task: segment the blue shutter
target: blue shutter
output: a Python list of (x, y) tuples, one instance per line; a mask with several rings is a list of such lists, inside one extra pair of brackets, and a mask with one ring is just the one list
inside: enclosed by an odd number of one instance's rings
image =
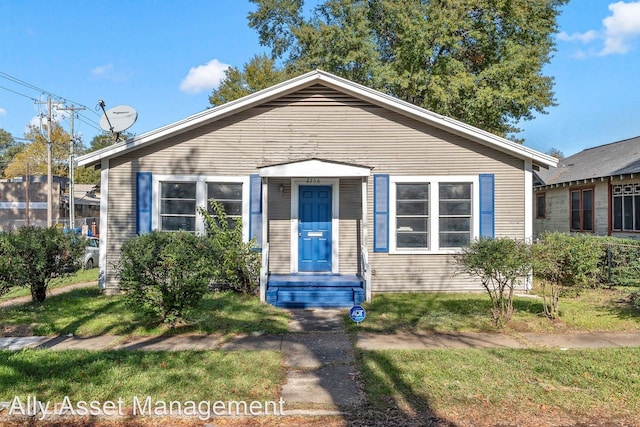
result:
[(136, 177), (136, 233), (139, 235), (151, 232), (152, 224), (152, 172), (137, 172)]
[(374, 252), (389, 252), (389, 175), (385, 174), (374, 174), (374, 181)]
[(261, 249), (262, 239), (262, 178), (257, 174), (250, 174), (250, 195), (249, 236), (250, 239), (254, 238), (258, 249)]
[(480, 227), (480, 238), (495, 238), (495, 202), (494, 193), (495, 179), (494, 174), (479, 174), (479, 180)]

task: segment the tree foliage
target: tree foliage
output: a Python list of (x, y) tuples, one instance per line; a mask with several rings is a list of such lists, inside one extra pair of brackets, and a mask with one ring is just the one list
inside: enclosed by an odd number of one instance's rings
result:
[(16, 141), (10, 133), (0, 128), (0, 177), (5, 178), (5, 169), (15, 156), (24, 148), (24, 144)]
[[(47, 139), (36, 126), (31, 126), (25, 138), (33, 141), (25, 145), (23, 149), (14, 157), (5, 170), (5, 176), (9, 178), (26, 175), (27, 164), (29, 163), (30, 175), (47, 175)], [(57, 123), (53, 123), (51, 130), (52, 152), (52, 171), (53, 175), (64, 176), (68, 175), (68, 164), (71, 136)]]
[(501, 326), (510, 320), (513, 314), (513, 293), (516, 285), (527, 278), (531, 270), (531, 264), (529, 246), (525, 242), (506, 238), (494, 239), (482, 238), (472, 243), (455, 257), (459, 267), (458, 272), (476, 276), (480, 279), (492, 302), (492, 317), (497, 326)]
[(265, 55), (255, 55), (249, 63), (245, 64), (242, 71), (235, 67), (231, 67), (225, 70), (225, 77), (218, 88), (213, 90), (212, 95), (209, 97), (209, 101), (212, 106), (218, 106), (260, 90), (270, 87), (287, 79), (288, 75), (286, 71), (277, 68), (274, 60), (269, 58)]
[(41, 303), (45, 300), (47, 288), (52, 279), (72, 274), (82, 268), (84, 251), (86, 244), (84, 238), (65, 233), (61, 229), (53, 228), (23, 227), (16, 231), (0, 233), (0, 292), (14, 286), (30, 287), (33, 302)]
[(409, 102), (501, 135), (518, 132), (516, 125), (521, 119), (532, 119), (535, 112), (543, 113), (547, 107), (554, 105), (553, 80), (541, 72), (554, 50), (553, 34), (558, 30), (556, 20), (561, 8), (568, 0), (531, 1), (527, 0), (432, 0), (410, 1), (372, 0), (326, 0), (319, 2), (311, 16), (305, 16), (302, 0), (250, 0), (257, 5), (257, 10), (249, 14), (249, 25), (258, 32), (261, 44), (271, 48), (272, 58), (283, 60), (288, 74), (295, 74), (319, 68), (392, 95)]

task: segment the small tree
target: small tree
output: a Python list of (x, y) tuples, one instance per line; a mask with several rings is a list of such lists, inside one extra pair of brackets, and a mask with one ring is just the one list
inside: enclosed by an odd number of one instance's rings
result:
[(255, 241), (243, 242), (242, 222), (228, 217), (222, 205), (214, 200), (210, 200), (211, 213), (204, 209), (200, 209), (200, 214), (204, 217), (207, 237), (210, 241), (212, 250), (210, 263), (212, 284), (221, 289), (226, 289), (249, 294), (256, 294), (258, 290), (261, 257), (259, 252), (255, 251)]
[(157, 317), (159, 321), (168, 323), (171, 327), (184, 318), (185, 312), (198, 304), (207, 290), (209, 279), (208, 259), (205, 254), (210, 253), (209, 242), (204, 237), (185, 232), (170, 233), (155, 231), (129, 240), (122, 246), (119, 270), (120, 287), (125, 293), (125, 298), (129, 306), (150, 316)]
[(530, 274), (531, 268), (528, 245), (521, 241), (505, 238), (493, 239), (483, 238), (474, 242), (469, 246), (463, 249), (461, 253), (455, 256), (459, 266), (459, 272), (479, 277), (492, 302), (492, 317), (497, 326), (502, 326), (511, 319), (513, 312), (513, 294), (515, 286)]
[(86, 244), (84, 238), (64, 233), (61, 229), (53, 228), (23, 227), (16, 231), (2, 233), (0, 248), (0, 289), (15, 286), (29, 287), (33, 302), (42, 303), (46, 298), (46, 292), (49, 284), (52, 279), (69, 275), (74, 273), (80, 269), (83, 263), (83, 256)]

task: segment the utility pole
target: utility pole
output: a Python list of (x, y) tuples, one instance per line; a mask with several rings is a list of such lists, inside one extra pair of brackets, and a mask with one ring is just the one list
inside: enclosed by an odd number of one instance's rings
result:
[[(47, 140), (46, 144), (47, 148), (47, 188), (48, 186), (47, 195), (47, 227), (52, 227), (52, 198), (53, 200), (52, 191), (52, 146), (51, 135), (52, 113), (52, 102), (50, 94), (46, 102), (47, 106)], [(45, 102), (36, 101), (36, 104), (44, 104)]]
[(53, 181), (52, 176), (52, 146), (51, 135), (52, 113), (52, 105), (51, 98), (49, 95), (47, 103), (48, 104), (47, 125), (48, 136), (47, 139), (47, 184), (48, 188), (47, 195), (47, 226), (48, 228), (52, 227), (52, 199), (53, 201), (52, 192), (52, 185)]
[(60, 108), (58, 110), (71, 111), (70, 122), (70, 146), (69, 169), (69, 229), (73, 230), (75, 227), (75, 211), (74, 188), (74, 147), (75, 143), (74, 130), (74, 121), (75, 111), (87, 109), (84, 107), (77, 107), (71, 104), (71, 107), (65, 108)]

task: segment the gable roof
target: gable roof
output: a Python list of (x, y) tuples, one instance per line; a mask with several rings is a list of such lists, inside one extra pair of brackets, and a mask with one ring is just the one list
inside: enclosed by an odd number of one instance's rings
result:
[(163, 140), (170, 137), (221, 119), (313, 85), (320, 84), (338, 91), (444, 130), (522, 159), (529, 159), (537, 166), (547, 167), (557, 165), (557, 159), (509, 140), (464, 123), (419, 107), (364, 86), (323, 71), (317, 70), (302, 75), (268, 88), (214, 108), (208, 109), (173, 123), (140, 135), (132, 139), (80, 156), (77, 163), (81, 166), (97, 165), (104, 159), (112, 159), (124, 154)]
[(640, 136), (587, 149), (563, 159), (559, 163), (558, 167), (552, 167), (547, 170), (536, 171), (536, 180), (533, 184), (538, 187), (590, 180), (630, 174), (640, 173)]

